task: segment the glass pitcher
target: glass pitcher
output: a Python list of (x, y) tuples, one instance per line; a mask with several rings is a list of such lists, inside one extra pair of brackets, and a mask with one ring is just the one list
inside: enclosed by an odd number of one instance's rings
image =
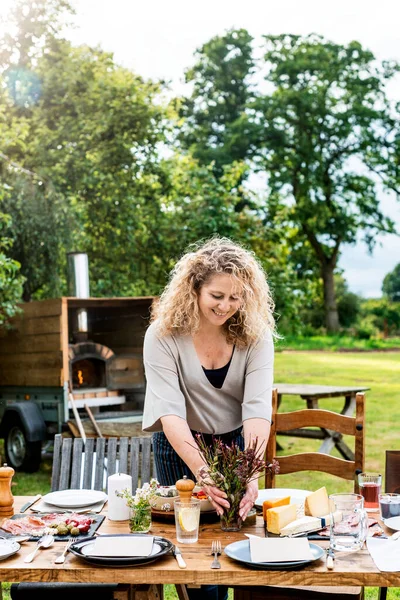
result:
[[(367, 537), (368, 527), (368, 518), (366, 510), (364, 508), (364, 499), (362, 495), (351, 493), (338, 493), (329, 496), (331, 507), (330, 544), (333, 549), (339, 551), (356, 551), (361, 549)], [(336, 522), (334, 522), (334, 513)]]

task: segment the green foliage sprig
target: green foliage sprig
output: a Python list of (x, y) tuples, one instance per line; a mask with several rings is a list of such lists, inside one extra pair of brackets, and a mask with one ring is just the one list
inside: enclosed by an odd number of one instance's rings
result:
[(258, 444), (258, 438), (254, 439), (248, 448), (242, 450), (235, 444), (227, 445), (218, 438), (214, 438), (211, 446), (206, 444), (204, 437), (198, 433), (195, 438), (199, 451), (208, 468), (207, 482), (225, 492), (230, 505), (229, 509), (225, 509), (222, 519), (227, 523), (240, 519), (238, 514), (240, 503), (250, 482), (255, 479), (260, 472), (266, 470), (277, 473), (279, 469), (279, 464), (275, 459), (271, 464), (267, 464), (263, 458), (262, 446)]

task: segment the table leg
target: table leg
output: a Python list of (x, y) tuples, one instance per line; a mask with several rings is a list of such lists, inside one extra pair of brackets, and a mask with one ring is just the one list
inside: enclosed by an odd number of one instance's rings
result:
[(387, 587), (382, 587), (380, 588), (379, 589), (378, 596), (378, 600), (386, 600), (387, 596)]

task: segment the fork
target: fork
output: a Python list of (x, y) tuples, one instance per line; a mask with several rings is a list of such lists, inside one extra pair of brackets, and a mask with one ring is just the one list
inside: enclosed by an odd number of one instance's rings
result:
[(220, 540), (213, 540), (215, 541), (212, 541), (211, 549), (211, 553), (215, 556), (211, 565), (211, 569), (220, 569), (221, 565), (218, 559), (218, 557), (221, 553), (222, 549)]
[(62, 564), (65, 562), (66, 554), (71, 545), (77, 541), (77, 538), (72, 537), (69, 541), (68, 541), (62, 553), (55, 559), (54, 563), (57, 564)]

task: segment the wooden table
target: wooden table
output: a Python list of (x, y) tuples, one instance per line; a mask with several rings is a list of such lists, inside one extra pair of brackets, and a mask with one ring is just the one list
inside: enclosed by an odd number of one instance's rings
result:
[[(306, 401), (307, 408), (312, 409), (323, 408), (319, 405), (319, 401), (328, 398), (344, 398), (344, 403), (340, 413), (347, 416), (352, 416), (355, 411), (355, 401), (357, 393), (368, 390), (369, 388), (361, 386), (354, 387), (350, 386), (329, 386), (321, 385), (277, 383), (273, 385), (278, 389), (278, 407), (280, 406), (284, 395), (294, 395), (299, 396)], [(335, 446), (342, 456), (348, 460), (354, 460), (354, 452), (344, 443), (342, 434), (324, 429), (319, 430), (313, 429), (299, 429), (288, 432), (280, 433), (282, 435), (315, 439), (322, 439), (323, 441), (318, 451), (324, 453), (329, 454)]]
[[(290, 571), (265, 571), (248, 568), (230, 559), (224, 553), (220, 558), (222, 568), (218, 570), (210, 570), (211, 559), (210, 552), (211, 540), (216, 539), (221, 540), (223, 548), (234, 541), (245, 539), (244, 532), (264, 536), (262, 517), (257, 517), (256, 525), (244, 526), (241, 532), (229, 533), (222, 532), (218, 523), (201, 525), (198, 543), (189, 545), (179, 544), (183, 557), (187, 564), (187, 569), (180, 569), (174, 557), (166, 556), (151, 564), (138, 567), (116, 568), (90, 565), (70, 554), (63, 565), (55, 565), (54, 560), (64, 547), (65, 542), (57, 542), (48, 549), (40, 551), (32, 563), (25, 564), (22, 559), (33, 550), (34, 543), (30, 542), (21, 545), (21, 550), (14, 556), (0, 562), (0, 581), (15, 582), (86, 582), (97, 583), (146, 584), (150, 587), (144, 597), (138, 593), (137, 598), (159, 598), (160, 584), (187, 584), (197, 586), (203, 584), (224, 584), (229, 586), (242, 585), (249, 586), (258, 585), (336, 586), (345, 585), (353, 586), (360, 585), (365, 586), (400, 587), (400, 573), (382, 573), (376, 568), (367, 550), (363, 550), (353, 554), (337, 553), (334, 571), (327, 571), (325, 557), (302, 569)], [(170, 523), (153, 522), (152, 533), (165, 537), (176, 543), (174, 525)], [(128, 533), (128, 522), (111, 522), (106, 518), (100, 529), (101, 533)], [(26, 501), (29, 497), (15, 497), (15, 512)], [(329, 542), (317, 541), (321, 546), (326, 547)]]

